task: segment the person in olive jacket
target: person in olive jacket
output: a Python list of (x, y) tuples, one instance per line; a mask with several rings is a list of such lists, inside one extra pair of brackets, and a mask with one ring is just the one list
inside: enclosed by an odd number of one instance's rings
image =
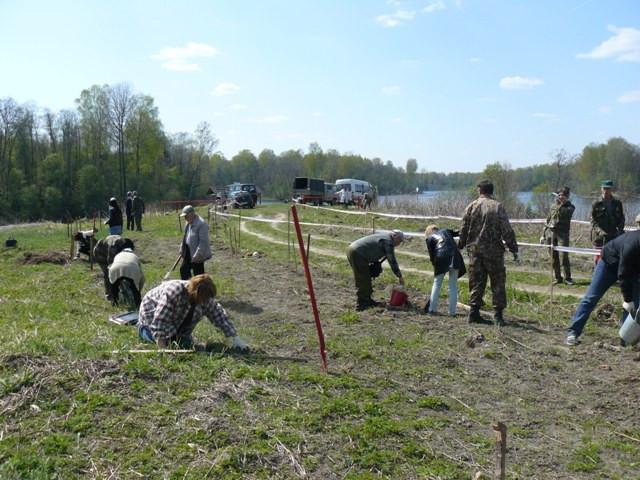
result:
[[(547, 244), (555, 247), (559, 245), (565, 247), (569, 247), (569, 242), (571, 221), (575, 208), (569, 199), (570, 191), (569, 187), (565, 187), (557, 192), (555, 204), (550, 209), (540, 242), (542, 244)], [(562, 266), (564, 270), (564, 281), (561, 273), (559, 253), (556, 249), (551, 249), (552, 264), (554, 272), (556, 284), (566, 283), (568, 285), (573, 285), (569, 256), (568, 252), (562, 252)]]

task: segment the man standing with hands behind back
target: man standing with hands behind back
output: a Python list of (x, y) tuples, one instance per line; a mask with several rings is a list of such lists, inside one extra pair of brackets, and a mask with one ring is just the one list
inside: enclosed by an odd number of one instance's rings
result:
[(621, 201), (612, 196), (613, 180), (606, 180), (601, 183), (601, 198), (592, 204), (591, 219), (592, 230), (591, 233), (591, 238), (594, 248), (601, 248), (608, 242), (612, 240), (624, 232), (625, 218)]
[(468, 318), (468, 323), (492, 323), (483, 319), (480, 313), (480, 308), (484, 305), (483, 298), (488, 275), (491, 281), (492, 301), (495, 313), (494, 318), (498, 326), (504, 325), (503, 311), (507, 304), (506, 295), (506, 272), (504, 264), (504, 249), (503, 240), (517, 262), (518, 259), (518, 246), (516, 242), (516, 238), (503, 205), (492, 197), (494, 188), (492, 182), (484, 180), (477, 185), (479, 197), (468, 205), (462, 220), (462, 227), (460, 231), (459, 249), (467, 248), (469, 256), (469, 297), (470, 310)]
[(196, 212), (193, 206), (187, 204), (182, 211), (181, 216), (185, 218), (186, 224), (181, 249), (183, 260), (180, 270), (181, 280), (188, 280), (194, 275), (199, 275), (204, 273), (204, 262), (212, 257), (208, 233), (208, 225)]

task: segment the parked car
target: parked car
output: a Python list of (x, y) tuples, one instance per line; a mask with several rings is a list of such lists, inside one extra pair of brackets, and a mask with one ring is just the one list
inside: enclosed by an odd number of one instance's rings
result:
[(365, 192), (369, 193), (374, 200), (376, 195), (375, 189), (369, 182), (356, 179), (338, 179), (336, 182), (336, 189), (339, 191), (344, 188), (350, 193), (350, 204), (361, 205)]
[(227, 186), (228, 194), (229, 198), (232, 200), (238, 195), (242, 192), (248, 193), (251, 198), (251, 206), (248, 208), (254, 208), (258, 202), (260, 195), (257, 188), (255, 184), (242, 183), (238, 182), (234, 182), (234, 183)]

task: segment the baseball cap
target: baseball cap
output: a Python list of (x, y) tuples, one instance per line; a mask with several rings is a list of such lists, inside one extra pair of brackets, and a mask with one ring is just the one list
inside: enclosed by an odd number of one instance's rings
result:
[(399, 238), (401, 242), (404, 241), (404, 234), (401, 230), (395, 229), (391, 231), (393, 235), (399, 237)]
[(195, 213), (195, 211), (194, 207), (190, 205), (186, 205), (182, 210), (182, 213), (179, 215), (183, 217), (190, 213)]
[(603, 180), (601, 184), (601, 188), (613, 188), (613, 181), (611, 180)]

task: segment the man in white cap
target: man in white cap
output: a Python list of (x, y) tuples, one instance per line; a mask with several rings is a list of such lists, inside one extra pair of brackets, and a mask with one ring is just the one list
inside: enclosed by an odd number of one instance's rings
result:
[(180, 270), (181, 280), (188, 280), (194, 275), (199, 275), (204, 273), (204, 262), (212, 257), (212, 253), (210, 248), (207, 223), (197, 214), (193, 206), (187, 204), (182, 211), (181, 216), (185, 218), (186, 223), (184, 235), (181, 247), (181, 252), (183, 260)]
[[(360, 311), (382, 305), (371, 298), (372, 290), (372, 276), (378, 276), (380, 271), (380, 264), (386, 257), (393, 272), (398, 277), (400, 285), (404, 285), (404, 281), (395, 256), (394, 250), (404, 239), (404, 233), (398, 229), (394, 231), (374, 234), (358, 239), (350, 244), (347, 251), (347, 257), (353, 271), (357, 292), (357, 299), (356, 310)], [(377, 267), (378, 273), (374, 272)]]

